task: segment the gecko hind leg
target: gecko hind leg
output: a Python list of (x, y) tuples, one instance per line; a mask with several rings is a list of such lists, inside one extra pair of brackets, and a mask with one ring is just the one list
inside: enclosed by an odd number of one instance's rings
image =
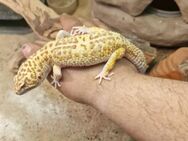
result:
[(95, 79), (99, 79), (99, 84), (103, 83), (102, 82), (102, 79), (109, 80), (111, 80), (110, 76), (111, 76), (115, 73), (109, 73), (113, 68), (117, 60), (123, 58), (123, 57), (125, 53), (125, 48), (120, 48), (118, 49), (114, 52), (112, 54), (107, 62), (100, 73), (95, 77)]
[(61, 67), (56, 65), (54, 65), (53, 68), (53, 75), (51, 75), (52, 80), (51, 84), (54, 85), (55, 89), (56, 88), (61, 86), (60, 82), (59, 82), (62, 77)]
[(114, 73), (113, 72), (108, 74), (105, 76), (102, 70), (95, 78), (96, 79), (100, 78), (99, 79), (99, 84), (103, 83), (102, 82), (102, 79), (110, 81), (111, 79), (111, 77)]
[(63, 38), (71, 36), (72, 35), (68, 32), (64, 30), (59, 30), (56, 36), (56, 40), (59, 39), (63, 39)]

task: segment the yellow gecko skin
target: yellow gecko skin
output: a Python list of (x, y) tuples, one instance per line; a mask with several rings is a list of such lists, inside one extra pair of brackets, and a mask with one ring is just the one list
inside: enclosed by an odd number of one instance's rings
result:
[(40, 49), (26, 60), (20, 67), (17, 74), (14, 78), (14, 87), (16, 94), (22, 94), (31, 89), (41, 84), (44, 79), (48, 76), (49, 72), (53, 69), (54, 76), (52, 77), (55, 79), (54, 82), (59, 80), (61, 76), (61, 72), (60, 68), (69, 67), (76, 67), (89, 66), (101, 63), (107, 61), (102, 71), (96, 77), (96, 79), (99, 78), (101, 83), (102, 79), (110, 80), (109, 73), (114, 66), (115, 62), (123, 57), (125, 57), (133, 63), (142, 74), (147, 70), (147, 65), (145, 57), (142, 51), (133, 44), (130, 41), (120, 34), (115, 32), (96, 27), (88, 28), (89, 33), (80, 35), (70, 36), (62, 38), (57, 39), (49, 42)]

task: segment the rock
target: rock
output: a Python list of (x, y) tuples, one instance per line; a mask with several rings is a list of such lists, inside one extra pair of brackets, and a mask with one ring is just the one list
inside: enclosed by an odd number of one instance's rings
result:
[(150, 42), (151, 44), (169, 47), (186, 45), (188, 44), (188, 24), (184, 22), (184, 21), (181, 16), (173, 17), (167, 17), (169, 18), (159, 16), (154, 13), (149, 13), (149, 12), (137, 17), (130, 16), (129, 14), (121, 10), (120, 9), (120, 8), (102, 4), (94, 1), (93, 4), (93, 12), (94, 16), (98, 18), (103, 21), (103, 22), (116, 29), (117, 29), (125, 34), (131, 34), (139, 37), (140, 38)]
[(70, 30), (71, 32), (72, 27), (75, 26), (82, 26), (83, 24), (79, 19), (73, 16), (68, 15), (66, 14), (62, 14), (57, 21), (54, 21), (53, 26), (50, 27), (50, 28), (43, 32), (43, 36), (48, 38), (49, 39), (55, 39), (57, 32), (61, 29), (62, 29), (69, 32)]
[(149, 74), (150, 76), (159, 77), (168, 78), (178, 80), (188, 81), (188, 48), (186, 47), (184, 47), (179, 49), (170, 55), (166, 58), (159, 62), (159, 64), (154, 67)]
[(186, 0), (175, 0), (180, 9), (183, 19), (188, 23), (188, 1)]
[(124, 11), (133, 16), (137, 16), (141, 14), (145, 9), (153, 0), (141, 0), (143, 1), (139, 0), (96, 0), (96, 1), (112, 5), (119, 7)]
[(43, 36), (44, 31), (45, 31), (52, 27), (55, 20), (60, 16), (51, 9), (44, 5), (41, 1), (37, 0), (32, 1), (24, 0), (9, 0), (11, 1), (4, 0), (0, 0), (0, 4), (1, 3), (5, 5), (13, 10), (17, 13), (21, 15), (27, 22), (37, 36), (41, 39), (47, 40), (47, 38)]
[(76, 10), (78, 2), (76, 1), (78, 0), (47, 0), (47, 3), (49, 7), (50, 7), (59, 14), (61, 14), (66, 13), (71, 14)]

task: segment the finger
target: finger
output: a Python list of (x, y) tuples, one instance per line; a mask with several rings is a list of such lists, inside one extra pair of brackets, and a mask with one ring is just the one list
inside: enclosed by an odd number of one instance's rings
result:
[(22, 45), (22, 49), (21, 50), (24, 56), (27, 58), (35, 52), (40, 48), (42, 47), (38, 45), (33, 43), (26, 43)]

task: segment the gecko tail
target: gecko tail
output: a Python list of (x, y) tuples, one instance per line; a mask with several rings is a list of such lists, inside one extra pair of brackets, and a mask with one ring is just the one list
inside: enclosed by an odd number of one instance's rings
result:
[(149, 66), (148, 66), (143, 52), (138, 48), (133, 52), (135, 53), (131, 52), (133, 53), (125, 53), (124, 57), (128, 59), (129, 61), (135, 65), (137, 69), (140, 73), (145, 74)]
[(145, 74), (149, 66), (145, 63), (142, 64), (138, 66), (141, 66), (137, 68), (140, 73)]

